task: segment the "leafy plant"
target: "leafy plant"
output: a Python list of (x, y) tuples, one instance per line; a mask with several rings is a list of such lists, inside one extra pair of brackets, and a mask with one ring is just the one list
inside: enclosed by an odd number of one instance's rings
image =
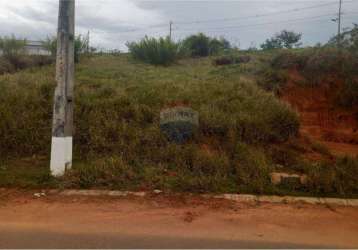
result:
[(156, 39), (157, 38), (150, 38), (146, 36), (145, 38), (138, 42), (128, 42), (127, 46), (130, 52), (134, 59), (142, 61), (150, 64), (157, 65), (162, 65), (167, 66), (173, 63), (179, 59), (182, 53), (181, 48), (181, 44), (173, 42), (169, 37)]
[(10, 37), (0, 37), (0, 49), (2, 52), (4, 56), (4, 57), (9, 58), (20, 55), (20, 54), (24, 54), (24, 49), (26, 44), (26, 40), (25, 39), (21, 40), (22, 39), (18, 39), (13, 35)]
[(223, 38), (218, 39), (216, 38), (211, 38), (202, 33), (197, 34), (189, 36), (183, 42), (184, 46), (189, 52), (192, 57), (206, 57), (206, 56), (218, 54), (220, 51), (227, 50), (231, 48), (230, 42)]
[[(74, 45), (75, 61), (77, 63), (78, 63), (81, 55), (94, 51), (94, 49), (90, 47), (89, 48), (89, 43), (88, 38), (83, 37), (82, 35), (79, 35), (75, 37)], [(57, 52), (57, 37), (47, 37), (47, 39), (43, 41), (42, 42), (43, 46), (49, 51), (50, 51), (52, 56), (55, 57)]]
[(271, 38), (266, 40), (261, 46), (262, 49), (265, 50), (279, 49), (283, 48), (290, 49), (294, 47), (298, 47), (302, 44), (300, 44), (301, 37), (302, 39), (302, 34), (291, 31), (284, 30), (282, 31)]

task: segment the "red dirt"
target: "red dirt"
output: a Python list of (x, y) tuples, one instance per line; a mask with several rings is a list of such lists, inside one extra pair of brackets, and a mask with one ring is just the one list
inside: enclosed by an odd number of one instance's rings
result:
[(301, 135), (306, 136), (326, 146), (333, 155), (341, 156), (343, 155), (358, 156), (358, 124), (357, 117), (358, 109), (354, 110), (347, 110), (337, 107), (334, 100), (337, 92), (342, 84), (339, 80), (333, 78), (315, 87), (300, 86), (296, 82), (303, 80), (298, 72), (292, 71), (290, 74), (290, 79), (282, 94), (281, 99), (289, 103), (295, 109), (299, 112), (301, 121)]
[(67, 197), (49, 194), (38, 199), (30, 192), (2, 189), (0, 195), (0, 231), (10, 230), (16, 232), (30, 231), (37, 232), (53, 232), (66, 235), (96, 234), (101, 233), (119, 235), (133, 235), (143, 239), (154, 236), (160, 236), (164, 238), (195, 239), (240, 240), (262, 242), (301, 244), (312, 246), (323, 246), (339, 248), (356, 248), (358, 244), (358, 208), (350, 207), (330, 207), (301, 204), (238, 203), (215, 199), (207, 199), (190, 195), (172, 196), (163, 195), (145, 198), (83, 197), (79, 196)]

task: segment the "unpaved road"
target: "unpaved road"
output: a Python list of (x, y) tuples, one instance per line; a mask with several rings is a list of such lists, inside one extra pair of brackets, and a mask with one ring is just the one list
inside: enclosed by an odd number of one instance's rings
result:
[(358, 248), (358, 208), (344, 207), (328, 207), (299, 204), (292, 205), (256, 204), (235, 203), (221, 200), (211, 200), (190, 196), (154, 196), (150, 198), (66, 197), (51, 195), (37, 199), (30, 193), (3, 190), (0, 194), (0, 248)]

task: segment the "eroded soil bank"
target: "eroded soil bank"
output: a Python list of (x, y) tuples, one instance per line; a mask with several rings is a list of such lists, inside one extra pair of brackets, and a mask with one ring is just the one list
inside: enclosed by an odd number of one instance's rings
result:
[(297, 72), (293, 71), (290, 74), (290, 80), (287, 84), (282, 92), (281, 99), (291, 104), (293, 108), (299, 112), (301, 121), (301, 135), (310, 137), (327, 147), (331, 153), (337, 156), (343, 156), (348, 155), (353, 157), (358, 155), (358, 107), (349, 110), (341, 108), (336, 104), (336, 97), (337, 93), (341, 87), (342, 83), (334, 79), (330, 82), (326, 82), (316, 86), (300, 86), (297, 82), (304, 80)]

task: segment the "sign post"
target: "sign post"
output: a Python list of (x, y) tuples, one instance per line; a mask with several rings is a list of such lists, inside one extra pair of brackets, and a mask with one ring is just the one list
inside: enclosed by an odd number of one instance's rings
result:
[(73, 118), (73, 100), (74, 78), (74, 51), (75, 29), (75, 0), (59, 0), (59, 12), (58, 25), (57, 46), (56, 69), (56, 88), (54, 98), (53, 120), (52, 135), (51, 156), (50, 169), (53, 176), (63, 176), (66, 170), (72, 168)]

